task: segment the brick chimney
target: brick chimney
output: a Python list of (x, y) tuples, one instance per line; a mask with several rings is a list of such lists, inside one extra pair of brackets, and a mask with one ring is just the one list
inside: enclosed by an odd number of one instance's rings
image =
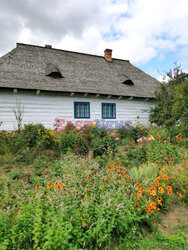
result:
[(46, 43), (45, 48), (47, 48), (51, 49), (52, 47), (52, 45), (47, 44)]
[(104, 56), (105, 60), (111, 62), (112, 60), (112, 50), (110, 49), (105, 49), (104, 54)]

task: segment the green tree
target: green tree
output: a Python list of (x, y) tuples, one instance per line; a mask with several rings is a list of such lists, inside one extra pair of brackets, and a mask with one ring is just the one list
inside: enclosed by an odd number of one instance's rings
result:
[(178, 86), (176, 86), (175, 90), (174, 101), (172, 105), (172, 120), (174, 125), (179, 126), (179, 131), (187, 136), (188, 134), (188, 80), (185, 80), (183, 83)]
[(156, 96), (155, 101), (155, 105), (150, 111), (150, 121), (159, 125), (164, 125), (168, 128), (175, 126), (183, 133), (187, 133), (187, 118), (188, 106), (187, 108), (188, 102), (187, 98), (188, 94), (187, 92), (188, 90), (188, 84), (187, 86), (188, 78), (188, 74), (183, 72), (180, 65), (176, 66), (174, 69), (169, 71), (163, 79), (168, 81), (161, 82), (155, 92)]

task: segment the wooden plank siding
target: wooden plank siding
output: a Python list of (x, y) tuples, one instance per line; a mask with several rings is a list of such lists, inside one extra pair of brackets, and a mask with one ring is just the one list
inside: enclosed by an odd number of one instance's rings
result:
[(96, 119), (102, 119), (101, 103), (116, 103), (116, 117), (115, 121), (132, 121), (132, 123), (138, 122), (137, 116), (140, 116), (139, 121), (144, 124), (148, 122), (148, 112), (144, 112), (147, 110), (153, 105), (151, 101), (146, 101), (140, 98), (129, 100), (125, 97), (120, 100), (116, 98), (107, 99), (107, 97), (100, 97), (96, 98), (90, 95), (84, 97), (84, 95), (79, 95), (70, 96), (62, 93), (46, 92), (41, 92), (38, 96), (35, 91), (24, 91), (18, 90), (18, 94), (14, 94), (12, 90), (4, 90), (0, 89), (0, 123), (2, 120), (3, 124), (0, 126), (0, 130), (15, 130), (17, 127), (17, 125), (13, 111), (16, 106), (16, 102), (20, 101), (24, 108), (23, 123), (27, 123), (31, 122), (36, 123), (43, 123), (46, 128), (54, 128), (55, 119), (65, 119), (66, 121), (70, 121), (74, 122), (78, 119), (74, 119), (74, 101), (83, 102), (90, 102), (90, 119), (82, 119), (85, 121), (92, 121)]

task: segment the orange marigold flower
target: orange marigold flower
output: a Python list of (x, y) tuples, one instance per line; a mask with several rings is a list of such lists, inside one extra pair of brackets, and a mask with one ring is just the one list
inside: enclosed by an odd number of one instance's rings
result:
[(159, 187), (158, 190), (159, 193), (163, 194), (164, 193), (164, 189), (161, 187)]
[(164, 178), (166, 181), (169, 181), (169, 177), (168, 176)]
[(151, 211), (151, 208), (150, 207), (146, 207), (145, 211), (148, 213), (152, 212)]
[(156, 196), (156, 191), (151, 191), (150, 194), (152, 196)]
[(143, 198), (143, 197), (138, 195), (134, 197), (136, 198), (134, 199), (138, 199), (138, 200)]
[(155, 184), (158, 188), (159, 186), (159, 182), (157, 181), (156, 180)]
[(137, 202), (135, 205), (135, 208), (139, 208), (139, 204)]
[(158, 211), (160, 211), (160, 208), (155, 209)]
[(161, 185), (165, 187), (166, 184), (165, 183), (161, 183), (163, 184)]
[(171, 186), (167, 186), (166, 188), (169, 192), (170, 190), (171, 192), (172, 188)]
[(38, 185), (37, 186), (36, 184), (35, 189), (40, 189), (42, 187)]
[(60, 189), (64, 186), (63, 185), (58, 183), (58, 185), (56, 185), (56, 189)]
[(160, 204), (162, 201), (162, 197), (158, 196), (160, 197), (157, 197), (157, 200)]
[(155, 191), (156, 189), (156, 187), (152, 185), (149, 190), (151, 191)]
[(167, 192), (168, 195), (172, 195), (173, 194), (172, 190), (171, 190)]
[(142, 194), (141, 190), (140, 192), (139, 190), (137, 193), (137, 196), (141, 196)]
[(156, 210), (157, 206), (158, 205), (154, 202), (152, 202), (151, 201), (150, 206), (153, 210)]
[(163, 168), (161, 171), (162, 172), (164, 172)]
[(180, 194), (178, 194), (180, 198), (182, 198), (182, 194), (178, 193)]

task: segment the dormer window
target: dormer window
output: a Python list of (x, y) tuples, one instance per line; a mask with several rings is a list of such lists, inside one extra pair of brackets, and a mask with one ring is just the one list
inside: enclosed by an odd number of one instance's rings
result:
[(63, 77), (60, 72), (51, 72), (51, 73), (46, 76), (49, 76), (55, 78), (63, 78)]
[(128, 79), (123, 82), (122, 83), (122, 84), (129, 85), (134, 85), (134, 84), (131, 79)]
[(46, 76), (48, 76), (54, 78), (64, 78), (62, 74), (61, 73), (61, 72), (58, 67), (50, 63), (49, 62), (46, 66)]
[(120, 83), (126, 85), (130, 85), (128, 86), (134, 85), (133, 81), (126, 75), (124, 74), (119, 75), (120, 77)]

